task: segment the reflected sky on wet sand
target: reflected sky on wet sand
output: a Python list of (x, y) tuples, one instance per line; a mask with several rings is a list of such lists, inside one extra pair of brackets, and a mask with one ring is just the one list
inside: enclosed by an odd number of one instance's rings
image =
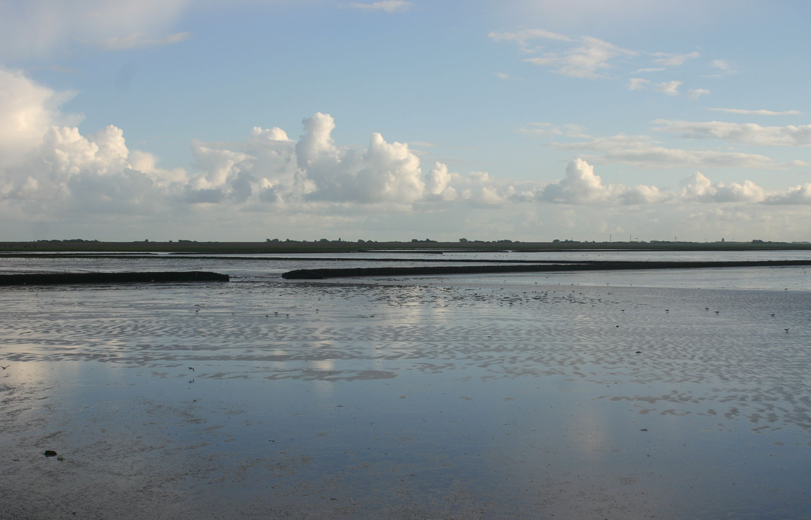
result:
[[(117, 517), (212, 518), (230, 516), (333, 518), (344, 515), (355, 518), (802, 518), (811, 515), (807, 482), (811, 481), (811, 327), (811, 291), (765, 290), (674, 288), (645, 272), (649, 287), (602, 285), (596, 272), (553, 278), (532, 275), (298, 283), (266, 281), (192, 285), (13, 288), (0, 291), (2, 361), (0, 414), (3, 495), (28, 497), (10, 511), (31, 517), (90, 516), (104, 510)], [(776, 280), (806, 279), (799, 268), (768, 271)], [(45, 449), (55, 449), (65, 460), (42, 457)]]

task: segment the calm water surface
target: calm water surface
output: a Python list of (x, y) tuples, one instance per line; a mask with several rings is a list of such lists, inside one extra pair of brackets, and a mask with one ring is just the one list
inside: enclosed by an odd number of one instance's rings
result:
[[(235, 275), (229, 284), (3, 288), (0, 293), (0, 380), (1, 518), (109, 517), (114, 518), (336, 518), (811, 518), (811, 326), (811, 288), (803, 268), (640, 272), (534, 274), (290, 282), (278, 277), (286, 269), (312, 266), (285, 260), (2, 259), (1, 270), (135, 270), (206, 269)], [(65, 460), (42, 457), (44, 449), (55, 449)]]

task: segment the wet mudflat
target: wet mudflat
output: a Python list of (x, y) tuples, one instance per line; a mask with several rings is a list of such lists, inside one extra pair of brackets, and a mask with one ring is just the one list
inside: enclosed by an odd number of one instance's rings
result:
[[(0, 518), (586, 518), (811, 518), (811, 326), (811, 292), (799, 290), (745, 290), (599, 286), (593, 272), (582, 279), (590, 285), (560, 285), (541, 275), (323, 282), (267, 281), (193, 285), (8, 288), (0, 291), (0, 379)], [(802, 268), (768, 276), (802, 277)], [(43, 455), (54, 449), (63, 460)]]

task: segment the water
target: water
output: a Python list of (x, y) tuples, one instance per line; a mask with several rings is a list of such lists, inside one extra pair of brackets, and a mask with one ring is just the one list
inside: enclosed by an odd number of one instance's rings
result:
[[(639, 272), (530, 274), (293, 282), (278, 277), (294, 260), (150, 260), (65, 259), (45, 265), (4, 259), (3, 269), (137, 269), (202, 268), (238, 276), (229, 284), (3, 288), (0, 293), (0, 375), (0, 451), (3, 455), (1, 518), (53, 518), (82, 516), (190, 518), (288, 517), (299, 518), (767, 518), (808, 518), (811, 514), (807, 483), (811, 477), (811, 296), (803, 268)], [(46, 448), (59, 451), (63, 461), (41, 456)]]
[[(80, 258), (61, 255), (43, 255), (0, 258), (0, 274), (52, 272), (203, 271), (215, 271), (231, 275), (235, 281), (253, 282), (262, 281), (281, 281), (282, 273), (296, 269), (432, 266), (464, 265), (460, 261), (472, 264), (483, 261), (538, 261), (542, 262), (604, 260), (639, 261), (726, 261), (811, 260), (811, 251), (673, 252), (649, 251), (577, 251), (571, 252), (482, 252), (446, 252), (442, 254), (382, 252), (330, 254), (218, 255), (184, 255), (156, 254), (149, 256), (120, 255), (114, 258), (89, 255)], [(534, 283), (641, 286), (685, 288), (726, 288), (811, 290), (811, 279), (804, 268), (740, 268), (719, 270), (603, 272), (490, 275), (489, 279), (500, 280), (506, 283)], [(429, 276), (420, 282), (431, 283), (439, 278)], [(393, 278), (382, 278), (375, 281), (389, 284)], [(458, 276), (453, 278), (456, 283), (470, 277)], [(485, 275), (474, 275), (472, 279), (489, 278)], [(405, 283), (414, 283), (415, 278), (407, 278)]]

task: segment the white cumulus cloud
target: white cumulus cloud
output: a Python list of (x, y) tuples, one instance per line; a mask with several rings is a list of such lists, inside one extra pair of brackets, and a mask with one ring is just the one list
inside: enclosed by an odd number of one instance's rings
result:
[(764, 203), (774, 205), (811, 205), (811, 183), (807, 183), (805, 184), (796, 186), (784, 191), (770, 194), (765, 199)]
[(585, 204), (604, 201), (612, 194), (612, 187), (607, 187), (602, 184), (602, 180), (599, 176), (595, 175), (593, 166), (579, 158), (569, 163), (566, 170), (566, 176), (561, 181), (546, 186), (540, 195), (541, 200), (552, 202), (568, 204)]
[(708, 178), (698, 171), (690, 177), (682, 182), (683, 187), (680, 195), (683, 200), (694, 202), (713, 202), (718, 203), (741, 202), (762, 202), (766, 196), (765, 190), (749, 180), (743, 182), (726, 185), (722, 183), (713, 184)]
[(426, 196), (433, 198), (438, 198), (444, 200), (455, 200), (459, 197), (456, 191), (450, 184), (453, 179), (453, 175), (449, 173), (447, 165), (436, 161), (435, 165), (426, 177)]
[(316, 189), (306, 196), (311, 200), (349, 201), (368, 203), (386, 202), (408, 204), (420, 198), (425, 187), (418, 157), (410, 151), (406, 143), (387, 143), (379, 133), (373, 133), (368, 149), (363, 154), (352, 149), (339, 147), (334, 144), (331, 134), (335, 126), (333, 118), (327, 114), (317, 113), (311, 118), (304, 120), (305, 132), (296, 145), (298, 166), (315, 185)]
[[(559, 205), (579, 205), (578, 212), (605, 206), (637, 206), (634, 210), (651, 214), (661, 208), (740, 206), (800, 212), (811, 203), (811, 184), (771, 192), (750, 181), (714, 183), (698, 173), (677, 190), (664, 186), (631, 186), (609, 182), (609, 174), (597, 175), (595, 164), (624, 163), (643, 168), (727, 167), (777, 169), (791, 167), (764, 156), (740, 153), (666, 148), (648, 136), (619, 135), (603, 138), (589, 137), (580, 125), (532, 123), (518, 131), (539, 136), (559, 136), (579, 142), (551, 143), (559, 149), (594, 153), (571, 161), (560, 180), (550, 182), (506, 178), (482, 172), (456, 173), (441, 161), (426, 169), (408, 143), (392, 141), (373, 131), (366, 145), (344, 145), (334, 142), (335, 120), (327, 113), (317, 113), (303, 121), (303, 133), (293, 140), (284, 129), (270, 125), (249, 127), (244, 138), (234, 142), (191, 142), (193, 161), (185, 168), (163, 168), (158, 157), (129, 145), (124, 130), (111, 124), (91, 133), (82, 130), (59, 110), (67, 96), (35, 83), (20, 72), (0, 69), (0, 198), (0, 217), (10, 230), (17, 227), (8, 222), (72, 221), (79, 227), (105, 221), (111, 235), (128, 226), (142, 230), (136, 223), (149, 218), (154, 225), (169, 227), (181, 219), (190, 229), (240, 227), (251, 221), (260, 229), (269, 222), (357, 222), (365, 216), (396, 222), (401, 214), (427, 222), (455, 212), (458, 218), (481, 211), (499, 219), (499, 215), (551, 211)], [(689, 122), (658, 121), (663, 131), (706, 137), (751, 140), (738, 135), (739, 127), (695, 127)], [(765, 135), (758, 143), (803, 143), (804, 127), (756, 127), (744, 130)]]
[(619, 200), (622, 204), (629, 205), (641, 205), (650, 204), (672, 200), (672, 194), (661, 190), (656, 186), (639, 185), (634, 187), (623, 187), (617, 190)]
[(63, 123), (78, 123), (78, 117), (64, 117), (60, 110), (61, 105), (72, 97), (72, 92), (59, 93), (35, 83), (20, 71), (9, 70), (0, 67), (0, 166), (19, 158), (34, 148), (42, 141), (42, 137), (51, 125)]
[(581, 205), (600, 203), (607, 203), (629, 205), (642, 205), (671, 200), (671, 195), (654, 186), (641, 185), (633, 187), (629, 187), (622, 184), (605, 185), (600, 177), (594, 173), (594, 167), (581, 157), (569, 163), (566, 169), (566, 175), (562, 180), (548, 185), (538, 192), (537, 200), (562, 204)]

